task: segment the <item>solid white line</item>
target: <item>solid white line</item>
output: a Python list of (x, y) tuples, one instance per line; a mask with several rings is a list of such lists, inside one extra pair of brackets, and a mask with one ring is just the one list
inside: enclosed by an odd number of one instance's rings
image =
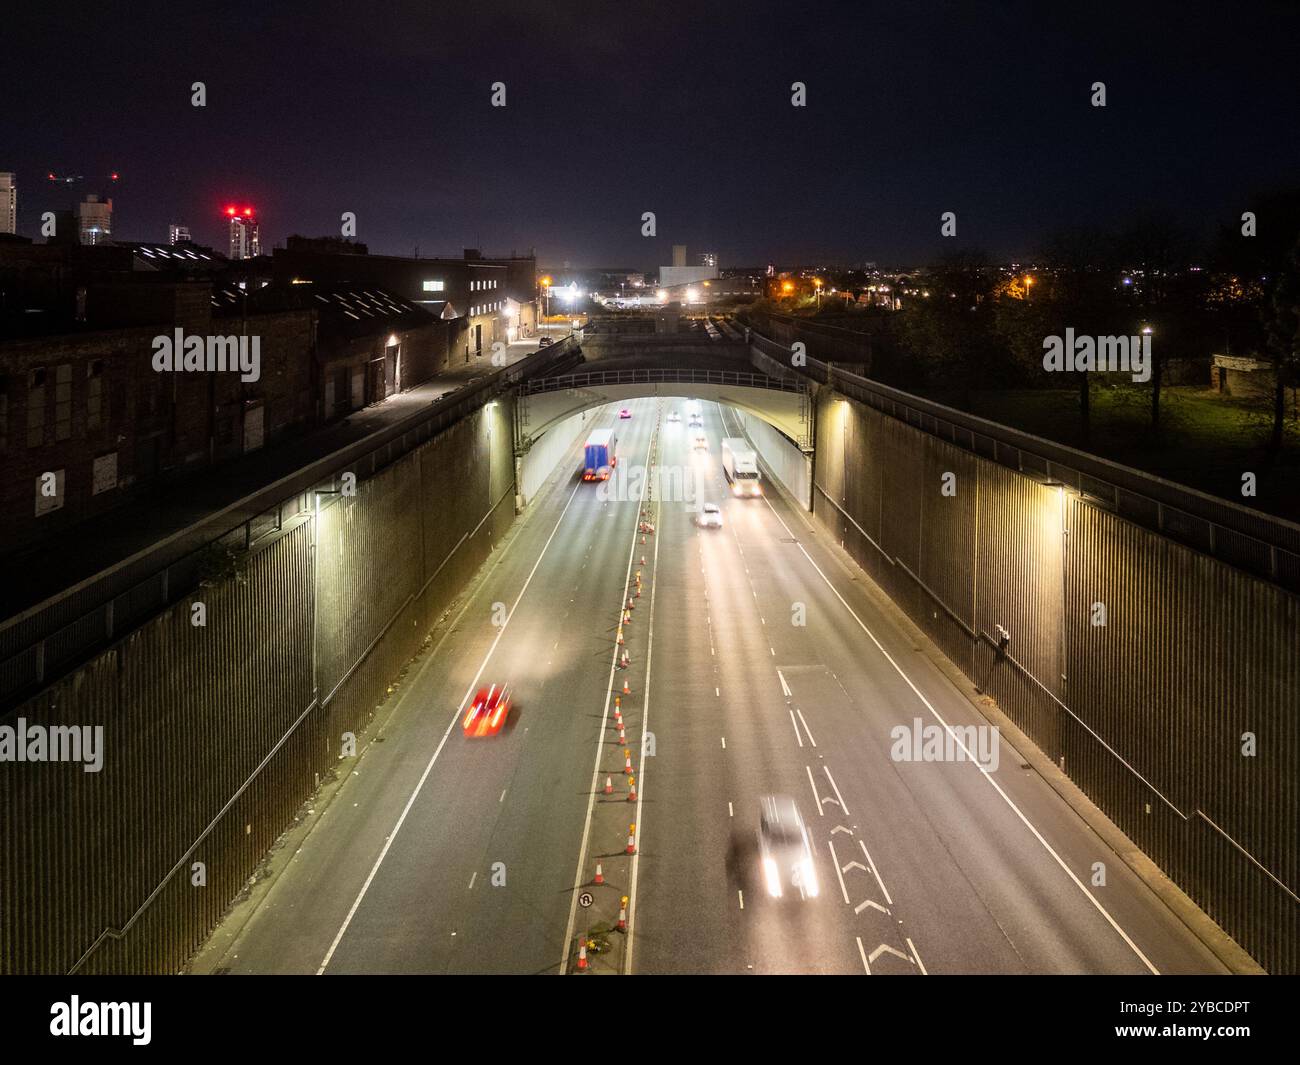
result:
[(807, 722), (799, 708), (794, 708), (807, 733), (812, 746), (816, 749), (817, 745), (815, 739), (812, 734)]
[(733, 803), (729, 800), (728, 805), (729, 817), (734, 817)]
[(801, 735), (800, 736), (798, 725), (793, 711), (790, 711), (790, 718), (795, 732), (799, 747), (803, 748), (804, 744)]
[[(598, 733), (588, 804), (573, 885), (559, 973), (566, 976), (570, 947), (574, 934), (578, 896), (582, 882), (601, 761), (609, 716), (609, 709), (615, 686), (614, 681), (620, 649), (616, 642), (613, 648), (607, 684), (607, 690), (601, 727)], [(618, 617), (622, 617), (623, 604), (630, 587), (633, 565), (636, 555), (638, 530), (634, 524), (624, 584), (620, 591)], [(648, 479), (642, 479), (640, 495), (636, 501), (639, 517)], [(653, 432), (648, 443), (644, 466), (649, 467), (653, 440)]]
[(814, 782), (810, 767), (806, 766), (806, 769), (810, 785), (812, 789), (819, 815), (824, 816), (824, 810)]
[[(800, 541), (796, 545), (824, 582), (892, 667), (932, 715), (944, 728), (966, 755), (970, 762), (1029, 830), (1039, 843), (1113, 929), (1124, 941), (1152, 974), (1159, 975), (1159, 971), (1095, 896), (1089, 891), (1079, 878), (1002, 788), (985, 767), (980, 765), (973, 754), (889, 653), (848, 603), (811, 556)], [(767, 496), (763, 496), (764, 501), (790, 537), (794, 535)]]
[(865, 842), (859, 839), (859, 843), (870, 868), (878, 883), (886, 899), (887, 903), (891, 906), (894, 904), (889, 892), (885, 886), (876, 866), (865, 845)]
[(549, 548), (578, 490), (580, 483), (574, 489), (560, 514), (552, 531), (538, 556), (508, 614), (482, 661), (461, 702), (415, 787), (412, 791), (397, 821), (324, 957), (317, 971), (317, 975), (323, 974), (350, 924), (429, 775), (475, 688)]
[(823, 765), (823, 769), (830, 782), (839, 803), (842, 812), (847, 816), (849, 812), (839, 790), (832, 777), (828, 766)]
[(928, 975), (928, 973), (921, 961), (914, 945), (910, 938), (906, 938), (906, 941), (912, 954), (916, 964), (923, 975)]
[(833, 841), (827, 840), (828, 844), (839, 883), (844, 901), (846, 905), (850, 904), (850, 900), (846, 888), (840, 868), (837, 856), (834, 849)]
[(739, 905), (742, 912), (744, 908), (743, 894), (742, 890), (738, 889)]
[(871, 975), (870, 969), (866, 954), (860, 937), (855, 937), (862, 962), (867, 975)]

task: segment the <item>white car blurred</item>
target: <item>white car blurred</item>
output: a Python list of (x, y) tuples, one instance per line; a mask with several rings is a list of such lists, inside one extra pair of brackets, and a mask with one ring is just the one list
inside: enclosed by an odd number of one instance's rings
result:
[(708, 528), (721, 528), (723, 524), (722, 514), (718, 505), (714, 503), (707, 503), (703, 505), (698, 521), (699, 527)]
[(707, 450), (708, 445), (707, 438), (704, 433), (696, 433), (693, 443), (694, 448), (698, 450)]
[(767, 796), (760, 800), (761, 813), (759, 836), (759, 846), (765, 887), (771, 897), (782, 897), (788, 888), (797, 893), (801, 899), (814, 898), (820, 893), (807, 830), (794, 799), (787, 796)]
[(674, 410), (667, 415), (667, 421), (671, 423), (680, 423), (681, 419), (680, 414)]

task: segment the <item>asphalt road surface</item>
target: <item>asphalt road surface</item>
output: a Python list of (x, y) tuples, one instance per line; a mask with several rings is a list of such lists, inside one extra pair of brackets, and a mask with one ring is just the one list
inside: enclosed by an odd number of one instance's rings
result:
[[(708, 450), (696, 451), (686, 420), (660, 426), (659, 462), (698, 473), (702, 499), (661, 502), (653, 611), (643, 604), (636, 621), (654, 636), (650, 722), (656, 753), (645, 762), (627, 964), (636, 973), (1219, 973), (1227, 970), (1004, 740), (996, 768), (983, 769), (970, 759), (899, 761), (891, 730), (988, 725), (886, 611), (881, 594), (772, 487), (762, 499), (733, 499), (721, 471), (719, 440), (740, 433), (731, 413), (703, 403)], [(577, 454), (497, 553), (452, 631), (407, 679), (401, 703), (245, 924), (215, 936), (204, 965), (236, 973), (559, 973), (576, 872), (582, 868), (593, 767), (609, 690), (610, 657), (640, 505), (577, 480)], [(816, 897), (768, 897), (760, 871), (756, 834), (761, 796), (792, 795), (807, 825), (819, 883)], [(467, 740), (457, 712), (475, 687), (510, 683), (517, 699), (505, 732), (494, 739)], [(624, 468), (645, 463), (655, 423), (686, 400), (634, 401), (630, 421), (605, 410), (592, 426), (618, 424)], [(693, 505), (720, 503), (723, 528), (700, 528)], [(1105, 886), (1093, 886), (1098, 862), (1105, 868)]]

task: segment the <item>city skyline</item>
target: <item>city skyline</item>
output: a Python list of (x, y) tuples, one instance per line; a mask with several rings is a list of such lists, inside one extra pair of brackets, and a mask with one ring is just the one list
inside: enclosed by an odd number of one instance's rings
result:
[[(20, 47), (8, 67), (11, 137), (2, 166), (18, 175), (18, 233), (38, 238), (41, 212), (67, 210), (88, 192), (115, 196), (114, 231), (126, 240), (164, 239), (171, 223), (188, 225), (199, 243), (222, 248), (226, 202), (253, 202), (266, 222), (266, 248), (291, 235), (338, 235), (344, 211), (356, 214), (356, 237), (376, 253), (438, 255), (468, 247), (537, 252), (541, 260), (582, 266), (667, 264), (672, 243), (716, 250), (723, 265), (786, 262), (924, 262), (953, 247), (985, 249), (994, 260), (1031, 257), (1051, 231), (1158, 211), (1202, 236), (1237, 217), (1249, 196), (1283, 183), (1300, 165), (1300, 146), (1280, 135), (1296, 97), (1277, 20), (1296, 22), (1294, 11), (1239, 7), (1207, 23), (1186, 15), (1172, 24), (1153, 6), (1117, 22), (1023, 8), (975, 15), (934, 8), (906, 15), (831, 10), (801, 21), (726, 8), (703, 23), (682, 7), (634, 8), (612, 25), (509, 3), (430, 13), (417, 4), (396, 4), (383, 21), (354, 23), (345, 5), (325, 5), (309, 20), (239, 4), (214, 12), (145, 5), (136, 20), (86, 14), (103, 49), (61, 77), (59, 93), (34, 93), (55, 27), (46, 11), (17, 12), (7, 25)], [(354, 58), (342, 70), (328, 63), (329, 43), (347, 37)], [(141, 26), (154, 25), (178, 45), (157, 56)], [(48, 182), (48, 174), (120, 174), (120, 181)], [(939, 236), (944, 211), (957, 215), (956, 238)], [(302, 53), (292, 65), (273, 62), (291, 44)], [(654, 212), (656, 236), (641, 236), (644, 212)], [(450, 48), (451, 39), (480, 40), (481, 50)], [(1097, 82), (1106, 85), (1106, 106), (1092, 106)], [(719, 46), (744, 30), (744, 49)], [(204, 106), (192, 105), (194, 84), (203, 84)], [(804, 87), (803, 107), (792, 104), (796, 82)], [(1212, 31), (1214, 63), (1202, 61)]]

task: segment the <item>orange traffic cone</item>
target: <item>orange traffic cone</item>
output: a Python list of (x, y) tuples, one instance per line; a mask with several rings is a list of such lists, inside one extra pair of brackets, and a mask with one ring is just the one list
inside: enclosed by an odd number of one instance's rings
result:
[(608, 795), (612, 793), (612, 778), (607, 775), (607, 777), (604, 788), (604, 794)]
[(630, 789), (627, 801), (632, 802), (636, 802), (637, 798), (635, 781), (633, 778), (630, 782)]
[(619, 915), (617, 925), (617, 930), (621, 932), (626, 932), (626, 905), (620, 907)]
[(621, 626), (618, 631), (617, 641), (618, 645), (624, 645), (624, 638)]
[(579, 971), (585, 971), (588, 967), (586, 942), (584, 937), (580, 944), (577, 967)]
[(622, 692), (624, 694), (631, 694), (630, 690), (630, 686), (627, 679), (625, 677)]
[[(645, 567), (647, 563), (644, 554), (640, 560), (640, 566)], [(638, 575), (639, 578), (639, 572)]]
[(634, 854), (636, 849), (635, 842), (635, 825), (631, 825), (629, 828), (629, 834), (626, 847), (626, 853), (630, 855)]
[(600, 885), (604, 883), (603, 871), (601, 863), (597, 863), (594, 884)]
[(630, 757), (630, 750), (625, 750), (625, 766), (624, 773), (630, 776), (633, 772)]

